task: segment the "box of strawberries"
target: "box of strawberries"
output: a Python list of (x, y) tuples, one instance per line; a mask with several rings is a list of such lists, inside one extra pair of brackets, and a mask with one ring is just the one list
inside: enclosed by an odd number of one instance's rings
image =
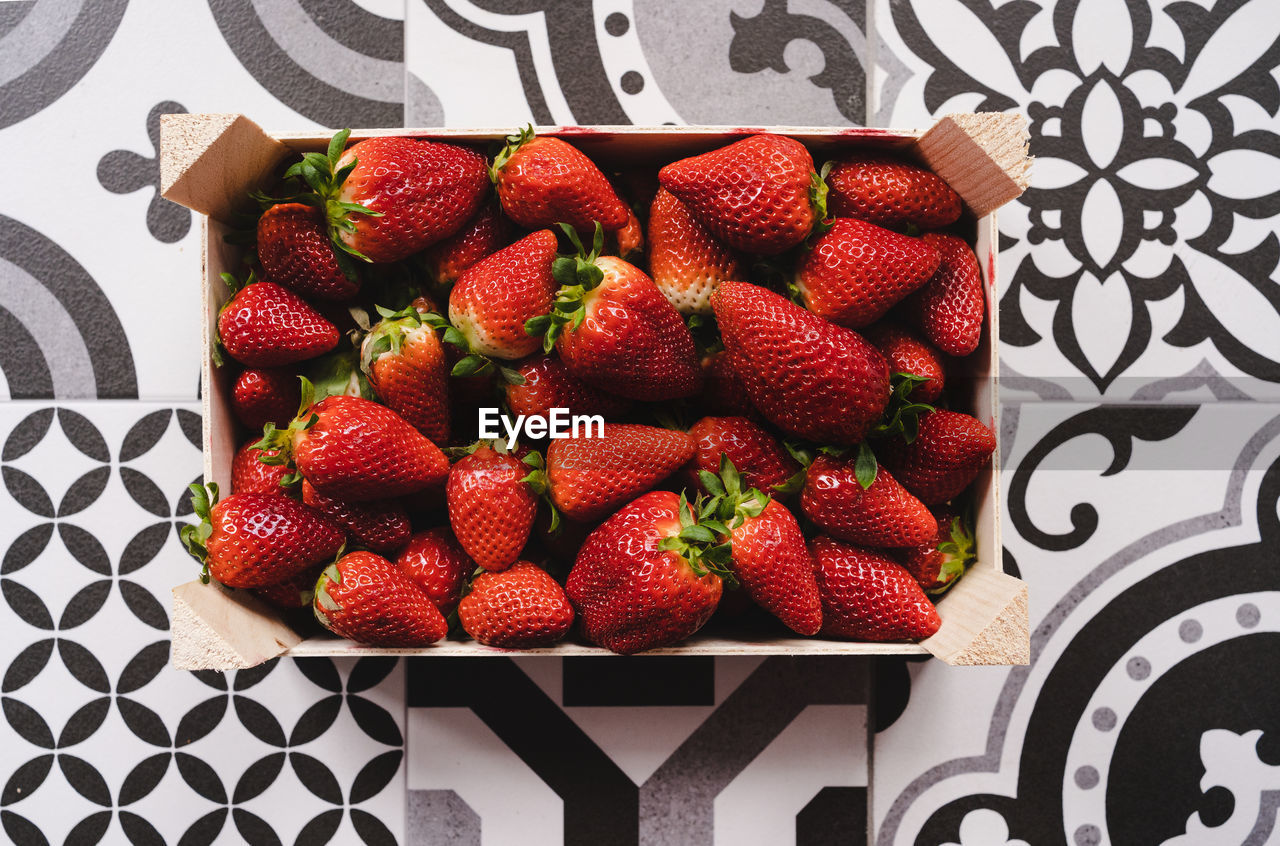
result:
[(161, 125), (162, 194), (204, 216), (204, 484), (191, 487), (197, 522), (181, 532), (199, 577), (173, 589), (172, 664), (185, 669), (248, 667), (278, 655), (729, 654), (932, 654), (951, 664), (1023, 664), (1029, 659), (1027, 586), (1001, 569), (997, 378), (996, 209), (1025, 190), (1030, 172), (1025, 121), (1006, 114), (953, 114), (925, 131), (769, 127), (564, 127), (494, 131), (449, 129), (270, 134), (242, 115), (165, 115)]

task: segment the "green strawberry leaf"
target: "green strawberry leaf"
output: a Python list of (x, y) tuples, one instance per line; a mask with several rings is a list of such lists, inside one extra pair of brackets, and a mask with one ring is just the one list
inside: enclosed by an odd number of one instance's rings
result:
[(868, 489), (874, 483), (878, 473), (878, 462), (869, 445), (864, 440), (859, 446), (855, 462), (855, 477), (860, 486), (864, 489)]

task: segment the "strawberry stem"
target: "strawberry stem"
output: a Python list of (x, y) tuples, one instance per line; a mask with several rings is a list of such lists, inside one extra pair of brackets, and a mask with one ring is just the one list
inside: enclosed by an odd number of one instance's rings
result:
[(218, 502), (219, 492), (216, 482), (207, 485), (195, 484), (189, 486), (192, 496), (192, 505), (195, 515), (200, 519), (200, 523), (184, 525), (179, 532), (180, 539), (187, 551), (202, 564), (200, 579), (202, 583), (209, 584), (210, 578), (207, 543), (212, 533), (211, 508)]
[(507, 144), (495, 155), (493, 163), (489, 170), (490, 179), (495, 185), (498, 181), (500, 172), (505, 166), (511, 157), (516, 151), (534, 138), (535, 134), (532, 124), (528, 124), (526, 127), (507, 137)]

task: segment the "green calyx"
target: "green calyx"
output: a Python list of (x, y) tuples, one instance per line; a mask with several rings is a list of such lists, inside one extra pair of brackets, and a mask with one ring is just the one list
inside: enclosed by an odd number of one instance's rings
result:
[(874, 482), (878, 472), (878, 462), (870, 446), (865, 440), (856, 446), (815, 445), (810, 443), (790, 439), (782, 441), (784, 448), (802, 466), (802, 470), (791, 477), (781, 485), (774, 487), (777, 494), (784, 495), (796, 492), (803, 487), (805, 475), (809, 467), (819, 454), (838, 459), (846, 459), (853, 453), (855, 461), (855, 475), (860, 486), (865, 489), (870, 487)]
[(939, 569), (938, 580), (944, 583), (940, 586), (927, 592), (934, 595), (940, 594), (948, 590), (965, 570), (976, 558), (974, 536), (961, 517), (957, 516), (952, 519), (950, 540), (938, 545), (936, 550), (946, 556)]
[(558, 224), (576, 250), (576, 255), (562, 255), (553, 262), (552, 270), (554, 279), (561, 286), (548, 314), (530, 318), (525, 324), (525, 332), (532, 336), (543, 336), (543, 351), (549, 354), (566, 327), (580, 328), (586, 316), (586, 295), (603, 281), (604, 275), (596, 263), (604, 247), (604, 230), (597, 220), (591, 250), (587, 251), (573, 227), (563, 222)]
[(397, 312), (380, 306), (375, 306), (376, 311), (382, 319), (370, 329), (361, 346), (361, 355), (360, 368), (367, 375), (371, 374), (373, 363), (385, 354), (400, 355), (406, 333), (423, 325), (424, 317), (411, 305)]
[(313, 385), (314, 401), (319, 401), (329, 396), (355, 396), (373, 400), (375, 393), (360, 365), (360, 353), (357, 345), (345, 344), (331, 352), (305, 363), (306, 377)]
[(499, 174), (516, 151), (534, 138), (535, 134), (532, 124), (528, 124), (526, 127), (507, 137), (507, 143), (495, 156), (489, 171), (490, 180), (495, 184), (498, 182)]
[(469, 353), (455, 363), (450, 372), (451, 376), (461, 378), (487, 375), (496, 372), (510, 385), (524, 385), (526, 380), (516, 369), (496, 364), (490, 357), (473, 351), (472, 343), (461, 330), (451, 324), (444, 316), (434, 312), (419, 314), (420, 322), (444, 333), (440, 336), (442, 341)]
[(550, 483), (544, 459), (541, 453), (533, 451), (520, 460), (532, 469), (522, 480), (536, 496), (545, 501), (550, 510), (550, 517), (549, 534), (558, 535), (562, 525), (561, 515), (550, 494)]
[(379, 217), (383, 215), (358, 203), (343, 202), (339, 198), (343, 184), (358, 164), (358, 160), (354, 158), (342, 167), (338, 167), (350, 135), (350, 129), (343, 129), (333, 136), (325, 154), (314, 152), (304, 153), (302, 159), (289, 167), (283, 177), (307, 188), (289, 199), (313, 206), (324, 215), (327, 231), (335, 248), (335, 254), (344, 273), (350, 278), (355, 278), (355, 268), (344, 256), (350, 256), (368, 263), (369, 258), (343, 241), (342, 233), (353, 233), (357, 230), (352, 215)]
[(680, 497), (678, 512), (681, 528), (678, 534), (665, 537), (659, 544), (659, 549), (675, 552), (686, 560), (695, 574), (700, 577), (710, 574), (718, 575), (729, 588), (736, 588), (738, 584), (736, 577), (731, 568), (732, 548), (727, 540), (728, 528), (714, 518), (713, 514), (717, 507), (713, 499), (699, 503), (697, 517), (683, 492)]
[(703, 470), (699, 471), (699, 480), (711, 496), (698, 504), (700, 516), (704, 517), (704, 526), (709, 521), (714, 527), (723, 529), (722, 534), (726, 535), (743, 524), (747, 518), (759, 516), (768, 505), (770, 497), (755, 487), (744, 489), (740, 474), (727, 454), (721, 453), (718, 474)]
[(829, 191), (826, 180), (835, 162), (828, 161), (822, 167), (818, 173), (811, 173), (809, 199), (813, 212), (815, 223), (810, 235), (810, 239), (821, 237), (833, 227), (827, 217), (828, 212), (827, 203)]
[[(315, 386), (305, 377), (300, 376), (301, 388), (301, 400), (298, 414), (285, 429), (278, 429), (274, 423), (269, 422), (264, 426), (262, 439), (251, 446), (260, 452), (258, 459), (260, 463), (271, 466), (293, 465), (292, 456), (295, 435), (312, 427), (319, 420), (318, 415), (310, 411), (315, 402)], [(281, 479), (279, 484), (283, 487), (288, 487), (301, 481), (301, 475), (296, 469)], [(265, 455), (266, 450), (276, 450), (276, 455)]]
[(194, 484), (188, 487), (192, 495), (192, 505), (195, 515), (202, 521), (197, 524), (189, 524), (182, 527), (179, 532), (180, 539), (187, 551), (203, 565), (199, 580), (207, 585), (210, 581), (207, 542), (212, 533), (211, 507), (218, 502), (219, 492), (216, 482), (206, 485)]
[(903, 372), (891, 374), (891, 392), (889, 400), (880, 422), (870, 431), (869, 436), (877, 438), (902, 436), (907, 443), (912, 443), (918, 435), (919, 417), (923, 414), (934, 411), (934, 406), (924, 403), (910, 401), (910, 395), (917, 386), (930, 380), (929, 378)]

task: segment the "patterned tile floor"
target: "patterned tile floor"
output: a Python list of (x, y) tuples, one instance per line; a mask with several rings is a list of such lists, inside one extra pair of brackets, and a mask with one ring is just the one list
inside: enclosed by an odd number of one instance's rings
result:
[[(710, 0), (689, 5), (652, 0), (82, 0), (0, 0), (0, 145), (10, 162), (0, 212), (0, 626), (0, 827), (14, 843), (848, 843), (909, 844), (1226, 844), (1280, 842), (1280, 702), (1264, 669), (1280, 659), (1280, 514), (1280, 240), (1280, 17), (1274, 0), (1191, 2), (1096, 0)], [(181, 111), (242, 111), (269, 128), (451, 124), (735, 122), (921, 126), (948, 110), (1013, 109), (1029, 117), (1037, 163), (1032, 190), (1001, 213), (1005, 563), (1032, 584), (1033, 662), (1027, 669), (957, 669), (920, 661), (653, 661), (621, 678), (595, 661), (287, 661), (240, 674), (181, 674), (166, 668), (167, 588), (191, 574), (173, 528), (188, 517), (181, 491), (197, 475), (198, 241), (190, 213), (155, 197), (157, 115)]]

